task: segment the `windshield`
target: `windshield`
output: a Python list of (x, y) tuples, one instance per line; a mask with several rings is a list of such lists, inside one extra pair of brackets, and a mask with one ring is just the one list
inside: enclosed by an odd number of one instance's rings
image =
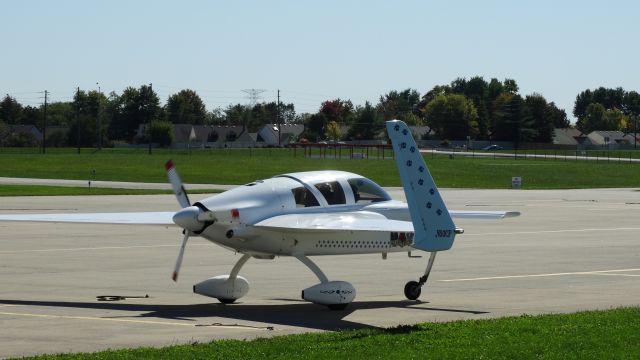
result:
[(366, 178), (352, 178), (348, 180), (348, 184), (349, 183), (353, 192), (354, 196), (355, 203), (359, 204), (363, 204), (382, 201), (391, 200), (390, 196), (386, 193), (387, 192), (374, 182)]

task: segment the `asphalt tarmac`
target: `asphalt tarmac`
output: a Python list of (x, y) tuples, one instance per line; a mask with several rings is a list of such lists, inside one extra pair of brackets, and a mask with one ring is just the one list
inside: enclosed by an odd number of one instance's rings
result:
[[(229, 273), (239, 255), (195, 237), (188, 244), (179, 281), (175, 284), (170, 278), (182, 237), (178, 227), (84, 225), (0, 222), (0, 358), (49, 353), (74, 352), (145, 346), (162, 346), (226, 338), (246, 339), (313, 331), (386, 327), (422, 322), (493, 318), (511, 315), (571, 312), (640, 304), (640, 193), (633, 189), (533, 191), (517, 190), (442, 190), (449, 209), (521, 211), (522, 216), (498, 221), (476, 220), (455, 221), (464, 230), (451, 250), (438, 254), (432, 274), (418, 302), (404, 299), (403, 285), (423, 274), (429, 254), (413, 252), (422, 258), (409, 258), (407, 254), (390, 254), (387, 260), (375, 255), (317, 257), (313, 258), (331, 280), (349, 280), (357, 290), (356, 300), (345, 311), (335, 311), (300, 300), (301, 290), (318, 282), (314, 275), (296, 259), (250, 260), (240, 272), (251, 284), (250, 292), (235, 305), (221, 305), (215, 300), (192, 293), (191, 285), (209, 277)], [(1, 213), (65, 212), (161, 211), (178, 209), (174, 196), (11, 197), (0, 199)], [(394, 198), (402, 198), (402, 191), (392, 190)], [(99, 301), (96, 297), (107, 295), (112, 301)], [(192, 202), (207, 195), (192, 195)]]

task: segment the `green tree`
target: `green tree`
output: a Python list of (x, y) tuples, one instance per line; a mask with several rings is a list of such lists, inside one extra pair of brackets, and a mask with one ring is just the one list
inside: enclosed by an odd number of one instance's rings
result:
[(282, 119), (278, 119), (278, 107), (276, 102), (271, 102), (269, 103), (260, 103), (255, 105), (251, 110), (251, 121), (249, 122), (248, 129), (251, 132), (256, 132), (266, 124), (275, 124), (280, 120), (282, 123)]
[(75, 111), (75, 115), (73, 119), (70, 123), (67, 143), (69, 146), (90, 147), (97, 141), (96, 130), (96, 125), (97, 123), (94, 118), (97, 108), (89, 97), (87, 92), (83, 91), (77, 91), (74, 95), (72, 105)]
[(174, 124), (189, 124), (200, 125), (205, 124), (207, 114), (204, 103), (200, 97), (195, 91), (188, 89), (184, 89), (175, 94), (169, 96), (165, 109), (167, 120)]
[(319, 112), (309, 116), (306, 121), (305, 126), (305, 132), (304, 137), (310, 140), (318, 141), (323, 139), (325, 132), (326, 128), (327, 120), (324, 114)]
[(149, 85), (143, 85), (138, 89), (131, 87), (126, 88), (120, 96), (112, 93), (110, 97), (110, 103), (108, 107), (111, 124), (109, 131), (111, 138), (128, 141), (132, 141), (138, 129), (141, 124), (147, 124), (159, 118), (161, 113), (161, 109), (159, 105), (159, 98)]
[(487, 82), (480, 76), (475, 76), (468, 80), (464, 78), (458, 78), (452, 81), (450, 85), (436, 86), (424, 96), (420, 104), (420, 109), (425, 109), (426, 105), (438, 95), (455, 94), (463, 95), (468, 99), (472, 101), (478, 114), (478, 134), (477, 138), (486, 140), (489, 136), (489, 131), (491, 124), (495, 122), (495, 117), (493, 103), (502, 93), (511, 94), (517, 94), (518, 90), (518, 86), (514, 79), (506, 79), (502, 82), (494, 78)]
[(486, 138), (489, 125), (489, 113), (487, 107), (488, 89), (489, 85), (481, 76), (476, 76), (471, 78), (467, 81), (462, 93), (466, 98), (472, 101), (478, 113), (478, 129), (480, 138)]
[(516, 81), (512, 79), (505, 79), (503, 83), (504, 91), (511, 94), (517, 94), (519, 90), (519, 88)]
[(356, 111), (355, 119), (350, 128), (346, 136), (347, 139), (352, 140), (371, 140), (376, 138), (383, 130), (385, 121), (381, 114), (369, 102), (365, 102), (364, 107), (359, 107)]
[(440, 95), (445, 95), (453, 92), (452, 91), (451, 87), (447, 85), (436, 85), (429, 91), (423, 95), (418, 107), (421, 110), (425, 108), (427, 104)]
[(531, 140), (535, 142), (544, 143), (551, 143), (553, 139), (554, 128), (555, 128), (549, 109), (549, 105), (544, 97), (539, 94), (533, 94), (525, 97), (525, 104), (533, 121), (533, 125), (537, 132), (535, 136)]
[(0, 103), (0, 121), (3, 121), (8, 124), (19, 124), (22, 119), (22, 105), (14, 98), (7, 94)]
[(554, 102), (549, 102), (547, 109), (548, 115), (552, 124), (553, 124), (554, 128), (566, 128), (570, 127), (570, 122), (567, 117), (566, 110), (560, 109), (556, 106)]
[(285, 104), (281, 103), (278, 110), (278, 104), (275, 102), (270, 102), (268, 103), (259, 103), (254, 106), (251, 112), (252, 117), (250, 122), (249, 131), (254, 132), (258, 131), (263, 126), (266, 124), (276, 124), (279, 122), (280, 124), (291, 123), (295, 118), (295, 108), (293, 104)]
[(22, 110), (21, 119), (19, 122), (26, 125), (33, 125), (41, 129), (43, 124), (43, 116), (42, 107), (26, 106)]
[(579, 121), (585, 117), (587, 108), (593, 101), (593, 96), (592, 91), (588, 89), (583, 91), (577, 95), (574, 104), (573, 114)]
[(636, 116), (640, 115), (640, 94), (635, 91), (630, 91), (625, 93), (622, 108), (624, 113), (630, 115), (634, 115)]
[(628, 118), (628, 125), (626, 131), (630, 133), (638, 133), (638, 121), (640, 118), (640, 94), (635, 91), (630, 91), (625, 94), (624, 98), (623, 111)]
[[(95, 90), (87, 91), (77, 91), (70, 106), (76, 111), (70, 122), (68, 144), (72, 146), (77, 146), (79, 141), (80, 146), (90, 147), (98, 145), (98, 136), (102, 137), (101, 144), (105, 142), (105, 133), (108, 126), (108, 117), (106, 117), (107, 99), (104, 94)], [(80, 139), (77, 138), (80, 133)]]
[(380, 97), (376, 107), (386, 120), (397, 119), (402, 120), (411, 125), (422, 125), (422, 121), (421, 114), (418, 107), (421, 99), (419, 92), (409, 88), (402, 91), (396, 91), (394, 90)]
[(515, 143), (517, 149), (522, 142), (532, 141), (537, 135), (534, 120), (525, 102), (520, 95), (507, 92), (503, 92), (494, 102), (494, 122), (492, 125), (492, 138), (496, 140), (511, 141)]
[(9, 139), (9, 133), (8, 128), (4, 121), (0, 120), (0, 146), (5, 147)]
[(588, 105), (583, 118), (577, 121), (576, 126), (579, 130), (586, 134), (590, 133), (597, 130), (606, 131), (618, 130), (621, 125), (620, 123), (622, 118), (619, 116), (623, 114), (618, 110), (608, 110), (600, 103), (595, 102)]
[(436, 135), (442, 139), (462, 140), (469, 136), (474, 139), (479, 135), (478, 122), (478, 115), (472, 101), (459, 94), (437, 95), (424, 109), (427, 123), (436, 134)]
[(614, 130), (627, 131), (629, 130), (630, 124), (629, 117), (620, 110), (616, 108), (610, 110), (606, 110), (604, 116), (605, 124)]
[(171, 122), (165, 121), (156, 120), (152, 121), (148, 129), (148, 135), (153, 141), (155, 143), (162, 147), (167, 147), (173, 144), (175, 140), (173, 132), (173, 127)]
[(74, 116), (74, 112), (73, 103), (69, 102), (55, 102), (48, 104), (47, 113), (47, 125), (60, 125), (64, 126), (69, 124), (73, 120)]
[(246, 129), (250, 127), (253, 115), (251, 107), (247, 105), (235, 104), (237, 105), (229, 105), (225, 110), (226, 123), (229, 125), (241, 125)]
[(605, 110), (621, 109), (622, 111), (626, 113), (628, 96), (622, 87), (614, 88), (610, 88), (600, 87), (592, 91), (588, 89), (578, 94), (574, 104), (573, 114), (578, 120), (578, 122), (583, 121), (585, 117), (589, 116), (587, 109), (593, 103), (601, 104)]
[(215, 108), (207, 113), (206, 118), (206, 124), (213, 125), (224, 125), (226, 122), (226, 118), (223, 109), (219, 108)]

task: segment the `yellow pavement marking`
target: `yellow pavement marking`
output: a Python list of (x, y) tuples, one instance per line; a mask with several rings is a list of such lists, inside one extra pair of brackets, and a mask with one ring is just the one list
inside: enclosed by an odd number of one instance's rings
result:
[(468, 278), (459, 279), (437, 280), (440, 282), (452, 282), (475, 281), (486, 280), (509, 279), (524, 278), (547, 277), (561, 276), (576, 275), (607, 275), (630, 276), (640, 276), (640, 275), (626, 274), (617, 274), (615, 273), (626, 272), (640, 271), (640, 268), (633, 269), (628, 269), (606, 270), (593, 271), (571, 272), (556, 273), (538, 274), (517, 275), (501, 276), (488, 277)]

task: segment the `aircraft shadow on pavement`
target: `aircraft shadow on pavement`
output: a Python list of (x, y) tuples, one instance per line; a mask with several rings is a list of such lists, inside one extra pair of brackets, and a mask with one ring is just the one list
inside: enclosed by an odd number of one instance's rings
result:
[(400, 301), (360, 301), (351, 303), (345, 310), (334, 311), (322, 306), (309, 303), (257, 305), (240, 303), (229, 305), (213, 303), (182, 305), (148, 304), (117, 302), (104, 302), (100, 301), (90, 302), (12, 300), (8, 299), (0, 299), (0, 304), (25, 306), (91, 309), (129, 312), (136, 313), (131, 315), (109, 316), (103, 318), (156, 318), (193, 321), (195, 326), (204, 326), (195, 322), (209, 318), (219, 323), (219, 318), (233, 320), (239, 320), (322, 330), (373, 328), (378, 327), (368, 324), (355, 322), (344, 319), (350, 314), (358, 310), (386, 309), (393, 308), (435, 312), (450, 312), (476, 315), (485, 314), (489, 312), (471, 310), (425, 307), (426, 302), (404, 300)]

